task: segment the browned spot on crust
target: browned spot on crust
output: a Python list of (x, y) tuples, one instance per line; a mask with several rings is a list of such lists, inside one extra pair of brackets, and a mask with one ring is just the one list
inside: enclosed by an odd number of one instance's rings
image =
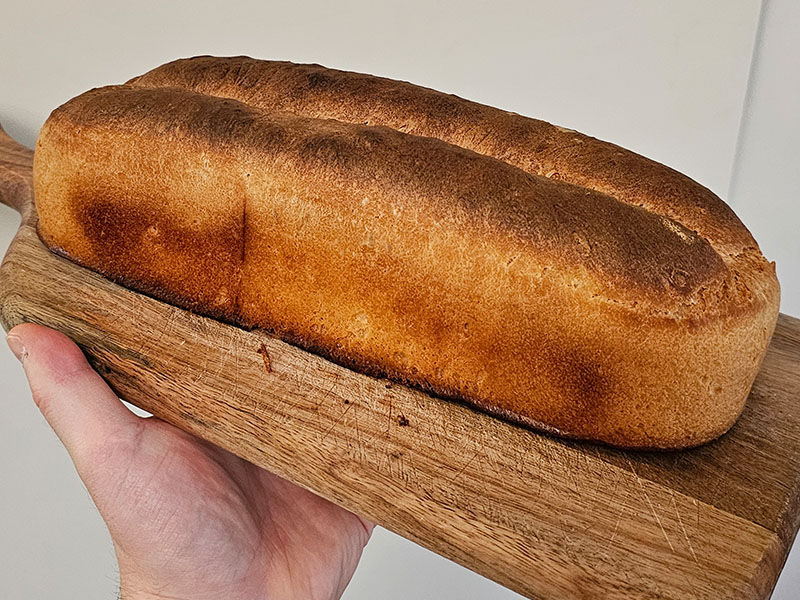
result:
[(101, 272), (112, 274), (118, 281), (137, 282), (135, 287), (161, 295), (161, 290), (167, 291), (170, 297), (178, 296), (184, 299), (181, 304), (204, 313), (209, 307), (216, 314), (233, 315), (235, 311), (235, 297), (237, 293), (237, 273), (240, 266), (241, 231), (236, 223), (217, 222), (212, 228), (192, 229), (171, 218), (172, 213), (160, 209), (158, 203), (140, 202), (121, 196), (98, 197), (92, 193), (91, 186), (75, 185), (71, 205), (74, 222), (83, 225), (83, 235), (90, 247), (90, 253), (83, 261)]
[(409, 425), (409, 421), (405, 415), (401, 414), (398, 417), (398, 422), (399, 426), (407, 426)]
[(607, 422), (606, 409), (613, 400), (614, 394), (613, 383), (599, 362), (590, 358), (585, 350), (576, 345), (562, 350), (548, 352), (547, 368), (552, 374), (553, 379), (561, 389), (560, 396), (569, 400), (568, 420), (578, 423), (585, 423), (584, 427), (592, 427)]

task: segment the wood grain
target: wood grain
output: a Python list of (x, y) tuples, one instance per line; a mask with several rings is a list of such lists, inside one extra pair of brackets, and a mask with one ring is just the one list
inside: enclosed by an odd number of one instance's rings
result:
[(800, 322), (783, 314), (742, 418), (726, 436), (704, 447), (676, 453), (633, 453), (547, 437), (403, 386), (355, 373), (258, 331), (249, 332), (190, 313), (120, 287), (49, 252), (37, 238), (30, 186), (31, 153), (0, 135), (0, 199), (24, 213), (22, 225), (0, 267), (0, 321), (7, 330), (21, 322), (38, 322), (65, 332), (83, 348), (93, 365), (122, 397), (161, 418), (221, 446), (531, 598), (598, 599), (648, 598), (677, 599), (768, 598), (798, 527), (798, 490), (800, 475)]

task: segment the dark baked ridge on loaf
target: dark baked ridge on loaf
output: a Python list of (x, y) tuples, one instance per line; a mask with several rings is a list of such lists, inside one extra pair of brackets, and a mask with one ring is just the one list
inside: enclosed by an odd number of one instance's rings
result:
[(749, 250), (758, 252), (756, 242), (731, 209), (712, 192), (679, 172), (623, 148), (550, 123), (466, 100), (459, 97), (408, 83), (366, 74), (330, 69), (319, 65), (259, 60), (244, 56), (227, 58), (201, 56), (167, 63), (129, 81), (133, 85), (147, 87), (177, 86), (216, 96), (232, 98), (260, 108), (289, 111), (303, 116), (335, 119), (346, 122), (388, 126), (403, 132), (436, 138), (502, 160), (531, 173), (561, 180), (609, 194), (622, 201), (674, 219), (707, 239), (722, 254), (738, 254)]
[[(730, 209), (704, 188), (662, 166), (610, 145), (628, 161), (644, 160), (667, 179), (682, 178), (716, 200), (691, 212), (703, 229), (696, 233), (676, 219), (684, 201), (621, 202), (602, 192), (525, 173), (510, 158), (524, 153), (509, 142), (504, 162), (440, 140), (416, 124), (411, 135), (387, 127), (313, 118), (271, 111), (290, 108), (313, 117), (336, 116), (301, 105), (270, 105), (271, 66), (310, 82), (320, 73), (336, 82), (342, 72), (263, 61), (203, 58), (169, 64), (127, 85), (92, 90), (56, 109), (42, 130), (36, 152), (35, 180), (41, 237), (51, 248), (126, 285), (196, 311), (242, 325), (269, 328), (285, 338), (361, 371), (388, 376), (553, 432), (631, 447), (680, 447), (704, 442), (728, 429), (740, 412), (774, 326), (778, 292), (773, 269)], [(361, 96), (333, 83), (345, 106), (380, 105), (382, 89), (377, 83)], [(435, 122), (437, 102), (411, 97), (401, 102), (420, 123)], [(453, 107), (474, 106), (517, 120), (538, 122), (455, 98)], [(456, 98), (402, 83), (380, 80), (425, 96)], [(197, 80), (167, 77), (176, 64)], [(246, 103), (228, 98), (240, 89), (253, 92)], [(274, 95), (304, 98), (284, 85)], [(466, 119), (449, 109), (452, 122)], [(196, 83), (219, 83), (212, 91)], [(359, 81), (371, 76), (344, 74)]]

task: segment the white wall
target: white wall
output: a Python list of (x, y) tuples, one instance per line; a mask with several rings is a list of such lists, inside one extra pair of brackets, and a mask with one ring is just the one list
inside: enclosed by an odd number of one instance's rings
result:
[(743, 115), (741, 134), (731, 186), (730, 202), (736, 212), (752, 231), (766, 256), (775, 261), (782, 290), (781, 311), (800, 317), (800, 4), (795, 0), (767, 0), (764, 5), (761, 33), (754, 57), (753, 71), (747, 105)]
[[(614, 141), (685, 172), (724, 196), (728, 190), (760, 6), (759, 0), (652, 3), (626, 1), (408, 2), (394, 4), (359, 1), (282, 3), (230, 2), (167, 3), (147, 0), (131, 3), (48, 1), (3, 7), (4, 28), (0, 41), (0, 120), (12, 135), (32, 146), (39, 127), (53, 107), (90, 87), (118, 82), (175, 57), (199, 54), (248, 54), (259, 57), (307, 61), (405, 79), (548, 120)], [(0, 344), (0, 399), (4, 412), (0, 425), (0, 482), (0, 598), (112, 598), (116, 587), (113, 554), (108, 536), (62, 449), (32, 404), (20, 369), (4, 345)], [(347, 600), (363, 598), (513, 598), (517, 595), (387, 532), (377, 532), (346, 595)], [(758, 114), (769, 113), (774, 87), (754, 92), (740, 154), (733, 196), (771, 259), (791, 243), (784, 213), (772, 216), (750, 209), (744, 198), (757, 198), (747, 187), (761, 168), (755, 149), (771, 146), (773, 138), (763, 138)], [(791, 208), (787, 170), (779, 170), (768, 202)], [(0, 253), (6, 248), (18, 221), (11, 211), (0, 207)], [(772, 69), (768, 64), (770, 35), (764, 35), (758, 69)], [(780, 126), (767, 135), (786, 135)], [(782, 259), (786, 271), (794, 259)]]
[[(731, 205), (752, 231), (766, 256), (775, 261), (781, 288), (781, 311), (800, 318), (800, 4), (795, 0), (764, 0), (760, 27), (731, 186)], [(800, 595), (800, 545), (795, 543), (773, 594), (773, 600), (796, 600)]]

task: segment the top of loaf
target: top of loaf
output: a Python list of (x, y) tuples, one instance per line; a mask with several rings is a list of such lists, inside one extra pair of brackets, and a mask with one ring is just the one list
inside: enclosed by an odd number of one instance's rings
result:
[(169, 62), (129, 81), (131, 85), (146, 87), (176, 86), (211, 95), (235, 99), (258, 108), (288, 111), (305, 116), (372, 125), (383, 125), (407, 133), (435, 138), (504, 161), (529, 173), (563, 181), (608, 194), (625, 203), (642, 207), (680, 223), (705, 239), (721, 254), (759, 253), (755, 240), (728, 205), (707, 188), (675, 170), (624, 148), (563, 127), (406, 82), (371, 75), (328, 68), (320, 65), (261, 60), (244, 56), (230, 57), (199, 56)]
[[(253, 59), (247, 56), (225, 57), (201, 56), (171, 61), (127, 82), (131, 86), (146, 88), (177, 87), (212, 96), (237, 100), (253, 108), (290, 112), (301, 116), (388, 128), (414, 136), (429, 137), (496, 159), (536, 177), (555, 180), (610, 197), (622, 204), (640, 208), (661, 217), (660, 224), (686, 245), (713, 249), (715, 254), (697, 251), (684, 265), (672, 246), (646, 227), (634, 253), (625, 252), (629, 275), (611, 280), (618, 287), (657, 278), (664, 294), (649, 305), (651, 313), (674, 318), (707, 318), (719, 313), (734, 314), (750, 313), (777, 302), (778, 288), (773, 265), (764, 259), (754, 238), (726, 203), (707, 188), (675, 170), (619, 146), (559, 126), (402, 81), (308, 64)], [(578, 211), (570, 215), (587, 221), (586, 235), (575, 234), (572, 241), (579, 246), (594, 243), (596, 234), (590, 223), (596, 220), (595, 215)], [(631, 222), (618, 220), (618, 227), (632, 237), (640, 237)], [(661, 254), (665, 264), (655, 269), (642, 257)], [(597, 260), (596, 245), (589, 247), (592, 262)], [(509, 206), (500, 210), (508, 217), (516, 212)], [(620, 301), (620, 295), (610, 294), (609, 299)]]

